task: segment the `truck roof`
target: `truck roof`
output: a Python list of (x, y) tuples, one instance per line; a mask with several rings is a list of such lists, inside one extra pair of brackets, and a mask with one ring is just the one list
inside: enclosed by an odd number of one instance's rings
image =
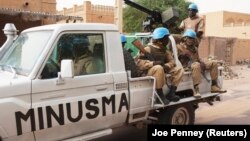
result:
[(118, 31), (118, 27), (116, 25), (112, 24), (95, 23), (64, 23), (62, 24), (55, 24), (40, 26), (27, 29), (22, 32), (26, 32), (32, 31), (49, 30), (56, 30), (60, 32), (60, 31), (73, 30), (82, 30), (101, 31), (99, 30), (104, 31), (102, 30), (109, 31)]

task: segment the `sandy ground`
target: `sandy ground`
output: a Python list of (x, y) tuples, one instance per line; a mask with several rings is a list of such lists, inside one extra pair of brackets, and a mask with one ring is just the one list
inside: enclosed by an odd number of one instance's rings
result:
[(249, 92), (250, 95), (250, 68), (246, 65), (243, 66), (232, 66), (231, 69), (232, 69), (234, 73), (238, 74), (238, 77), (235, 77), (231, 79), (226, 79), (223, 81), (223, 85), (224, 89), (227, 89), (227, 93), (222, 97), (227, 98), (234, 96), (235, 93), (240, 92)]
[(242, 83), (246, 82), (249, 83), (250, 81), (250, 70), (249, 66), (245, 65), (241, 66), (232, 66), (231, 69), (232, 69), (234, 73), (238, 74), (238, 77), (235, 77), (231, 79), (226, 80), (228, 79), (226, 79), (224, 80), (224, 84), (225, 88), (229, 88), (237, 83), (241, 82)]
[(232, 78), (234, 79), (224, 80), (224, 89), (227, 89), (227, 93), (221, 95), (221, 97), (222, 101), (218, 102), (215, 102), (213, 106), (209, 106), (207, 103), (200, 104), (200, 108), (196, 111), (196, 124), (250, 124), (250, 68), (247, 67), (249, 66), (234, 66), (232, 67), (231, 67), (234, 72), (238, 74), (238, 77)]

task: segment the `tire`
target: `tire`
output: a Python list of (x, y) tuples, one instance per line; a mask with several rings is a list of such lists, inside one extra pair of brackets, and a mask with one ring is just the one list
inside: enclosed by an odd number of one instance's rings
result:
[(127, 71), (131, 71), (131, 75), (132, 79), (134, 77), (138, 77), (139, 75), (137, 67), (133, 58), (129, 52), (124, 48), (123, 49), (124, 58), (125, 64), (125, 68)]
[(161, 111), (160, 115), (158, 119), (159, 124), (179, 125), (193, 125), (195, 120), (195, 109), (193, 105), (188, 103), (189, 104), (184, 104), (171, 107), (168, 107), (162, 111)]

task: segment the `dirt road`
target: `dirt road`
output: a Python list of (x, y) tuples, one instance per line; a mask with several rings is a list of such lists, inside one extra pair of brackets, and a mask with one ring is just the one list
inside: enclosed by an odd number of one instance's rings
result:
[(231, 80), (224, 80), (224, 88), (228, 90), (229, 91), (221, 96), (222, 100), (221, 102), (215, 102), (214, 106), (208, 106), (208, 104), (200, 104), (200, 108), (196, 111), (196, 119), (195, 123), (198, 124), (250, 124), (250, 69), (246, 66), (235, 66), (231, 68), (238, 74), (238, 78), (234, 78)]

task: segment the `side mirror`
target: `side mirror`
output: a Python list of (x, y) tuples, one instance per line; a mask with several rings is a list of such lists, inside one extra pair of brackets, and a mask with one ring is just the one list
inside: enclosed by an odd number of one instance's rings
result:
[(74, 68), (73, 61), (69, 59), (64, 59), (66, 60), (62, 60), (61, 63), (61, 78), (73, 78), (74, 76)]

